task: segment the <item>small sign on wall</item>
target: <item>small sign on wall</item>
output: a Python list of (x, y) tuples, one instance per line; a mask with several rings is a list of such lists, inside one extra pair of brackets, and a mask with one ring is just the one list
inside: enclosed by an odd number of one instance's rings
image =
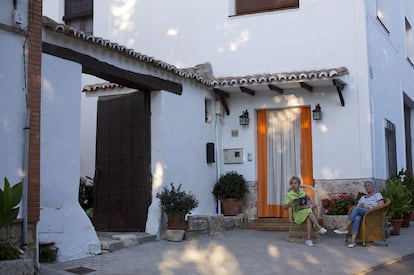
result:
[(241, 148), (234, 148), (230, 149), (223, 149), (224, 163), (225, 164), (238, 164), (243, 163), (243, 149)]

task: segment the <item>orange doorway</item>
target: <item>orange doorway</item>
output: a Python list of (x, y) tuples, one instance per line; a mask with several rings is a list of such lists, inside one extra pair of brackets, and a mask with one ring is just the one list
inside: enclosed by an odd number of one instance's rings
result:
[(313, 185), (312, 147), (311, 122), (311, 114), (310, 107), (298, 107), (274, 110), (257, 110), (257, 135), (258, 177), (258, 217), (288, 217), (288, 211), (284, 210), (282, 206), (284, 197), (287, 190), (289, 178), (295, 175), (302, 177), (302, 184)]

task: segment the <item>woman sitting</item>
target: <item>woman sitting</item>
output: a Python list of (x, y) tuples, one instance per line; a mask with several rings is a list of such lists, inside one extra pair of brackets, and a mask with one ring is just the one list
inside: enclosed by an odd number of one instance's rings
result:
[(348, 228), (352, 222), (352, 231), (351, 243), (347, 245), (350, 248), (356, 247), (355, 240), (359, 230), (360, 223), (363, 217), (367, 211), (376, 207), (380, 206), (384, 204), (384, 200), (382, 194), (379, 192), (375, 192), (374, 184), (368, 180), (364, 185), (366, 191), (366, 195), (362, 196), (358, 202), (357, 207), (353, 208), (346, 224), (342, 228), (334, 230), (335, 233), (340, 234), (348, 234)]
[(300, 189), (301, 179), (295, 176), (294, 176), (289, 180), (290, 187), (289, 191), (285, 194), (284, 205), (283, 204), (284, 209), (288, 209), (292, 206), (293, 216), (294, 223), (301, 224), (306, 221), (307, 236), (306, 245), (313, 247), (313, 242), (311, 238), (312, 227), (312, 223), (317, 226), (320, 234), (324, 234), (328, 231), (319, 224), (312, 210), (311, 202), (310, 200), (304, 191)]

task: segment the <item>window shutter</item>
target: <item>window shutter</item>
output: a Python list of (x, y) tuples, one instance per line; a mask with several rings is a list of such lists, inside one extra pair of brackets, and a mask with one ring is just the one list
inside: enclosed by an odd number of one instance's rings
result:
[(70, 19), (88, 16), (92, 16), (93, 14), (93, 0), (65, 0), (65, 13), (64, 18), (65, 16), (65, 21), (68, 20), (72, 20)]
[(236, 14), (246, 14), (267, 11), (283, 9), (298, 8), (299, 6), (299, 0), (257, 0), (251, 1), (253, 0), (236, 0)]

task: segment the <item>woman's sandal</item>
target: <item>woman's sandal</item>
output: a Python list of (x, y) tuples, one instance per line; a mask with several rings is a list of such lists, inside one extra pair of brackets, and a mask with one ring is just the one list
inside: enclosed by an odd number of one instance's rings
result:
[(350, 243), (349, 245), (348, 243), (348, 248), (353, 248), (357, 245), (354, 243)]

